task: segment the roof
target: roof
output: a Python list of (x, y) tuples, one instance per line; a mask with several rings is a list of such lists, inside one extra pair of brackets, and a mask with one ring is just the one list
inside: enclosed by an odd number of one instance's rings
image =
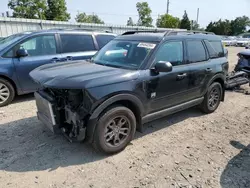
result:
[(82, 33), (80, 34), (84, 33), (89, 34), (91, 33), (98, 34), (113, 35), (117, 35), (116, 34), (108, 32), (108, 31), (95, 30), (93, 29), (94, 30), (86, 29), (50, 29), (46, 30), (42, 30), (30, 31), (24, 32), (21, 34), (34, 34), (51, 33)]
[(166, 35), (164, 32), (160, 33), (152, 33), (146, 32), (144, 33), (139, 33), (123, 35), (116, 37), (116, 40), (132, 40), (136, 41), (155, 42), (159, 42), (163, 40), (172, 39), (196, 39), (213, 40), (221, 40), (221, 37), (216, 35), (210, 34), (184, 34), (170, 35)]

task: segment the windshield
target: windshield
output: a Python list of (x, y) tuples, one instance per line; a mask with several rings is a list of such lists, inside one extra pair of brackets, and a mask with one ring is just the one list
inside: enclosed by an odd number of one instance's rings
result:
[(0, 48), (4, 48), (13, 43), (17, 41), (23, 37), (25, 35), (23, 34), (14, 34), (16, 35), (11, 35), (1, 40), (0, 41)]
[(134, 41), (124, 41), (114, 40), (110, 42), (100, 50), (92, 60), (94, 63), (113, 67), (129, 69), (138, 69), (149, 54), (156, 46), (156, 45), (157, 44), (153, 43)]

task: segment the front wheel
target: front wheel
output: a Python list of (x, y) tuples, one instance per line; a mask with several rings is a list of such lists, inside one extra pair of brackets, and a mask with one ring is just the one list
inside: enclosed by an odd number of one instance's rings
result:
[(6, 106), (6, 105), (10, 104), (13, 100), (15, 95), (15, 91), (11, 83), (8, 81), (2, 78), (0, 78), (0, 107)]
[(223, 92), (221, 84), (217, 82), (216, 82), (211, 85), (210, 85), (202, 103), (200, 106), (201, 110), (206, 113), (211, 113), (215, 111), (218, 107), (221, 101)]
[(118, 107), (112, 107), (105, 111), (98, 121), (94, 136), (94, 140), (93, 144), (96, 149), (100, 151), (105, 153), (110, 154), (116, 153), (122, 151), (129, 143), (133, 138), (136, 130), (136, 120), (135, 116), (131, 110), (125, 107), (121, 106), (116, 106)]

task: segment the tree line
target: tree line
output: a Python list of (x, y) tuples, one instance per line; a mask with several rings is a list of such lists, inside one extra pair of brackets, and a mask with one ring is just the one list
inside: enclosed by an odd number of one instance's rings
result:
[[(210, 22), (206, 28), (200, 28), (199, 24), (196, 21), (190, 20), (186, 11), (185, 10), (182, 19), (173, 16), (169, 14), (160, 15), (156, 21), (156, 26), (160, 28), (178, 28), (190, 30), (205, 30), (220, 35), (237, 35), (241, 33), (246, 32), (248, 26), (250, 26), (250, 19), (246, 16), (238, 17), (233, 20), (219, 20), (214, 22)], [(40, 19), (60, 21), (68, 21), (71, 17), (67, 10), (66, 4), (65, 0), (9, 0), (8, 7), (13, 10), (13, 17), (20, 18), (36, 19)], [(136, 7), (138, 14), (138, 18), (137, 22), (132, 21), (134, 20), (130, 16), (126, 24), (129, 26), (138, 26), (153, 27), (153, 19), (151, 15), (152, 11), (147, 2), (137, 2)], [(83, 12), (78, 12), (75, 19), (77, 22), (90, 23), (104, 24), (104, 22), (98, 15), (94, 14), (89, 15)]]

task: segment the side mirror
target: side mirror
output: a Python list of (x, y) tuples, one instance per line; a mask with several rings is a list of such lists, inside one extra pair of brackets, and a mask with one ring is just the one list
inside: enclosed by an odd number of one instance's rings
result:
[(24, 57), (28, 56), (28, 54), (27, 50), (23, 49), (19, 49), (19, 51), (18, 49), (16, 53), (17, 57)]
[(172, 70), (172, 64), (170, 62), (160, 61), (158, 62), (157, 62), (155, 66), (155, 70), (158, 72), (171, 72)]

